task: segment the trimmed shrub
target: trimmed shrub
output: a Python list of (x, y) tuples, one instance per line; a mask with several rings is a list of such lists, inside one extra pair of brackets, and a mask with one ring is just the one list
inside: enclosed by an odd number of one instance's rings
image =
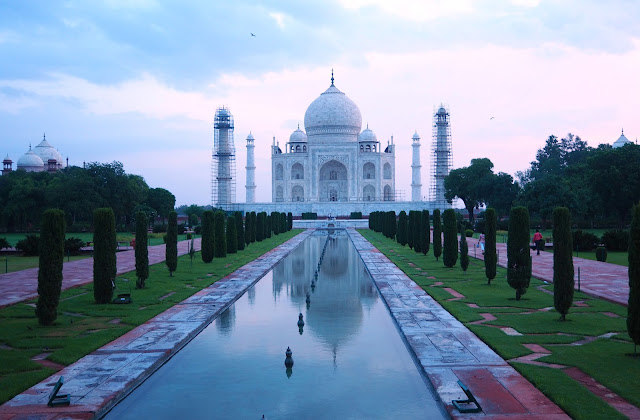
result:
[[(287, 219), (288, 229), (287, 229), (288, 231), (292, 230), (293, 226), (293, 216), (291, 212), (288, 212), (287, 215)], [(360, 214), (360, 219), (361, 217), (361, 212)]]
[(114, 214), (111, 208), (99, 208), (94, 211), (93, 218), (94, 232), (93, 236), (94, 250), (93, 264), (94, 292), (94, 298), (96, 302), (101, 304), (110, 302), (113, 295), (113, 288), (116, 275), (116, 250), (117, 246)]
[(273, 232), (273, 228), (272, 219), (270, 214), (269, 213), (266, 217), (265, 221), (266, 227), (266, 238), (270, 238), (271, 237)]
[[(244, 230), (242, 214), (239, 210), (234, 213), (237, 237), (237, 250), (244, 250), (245, 246)], [(269, 235), (270, 237), (270, 232)]]
[(145, 212), (139, 211), (135, 214), (136, 220), (135, 249), (136, 285), (137, 288), (144, 288), (146, 279), (149, 277), (148, 241), (148, 218)]
[(303, 214), (302, 212), (301, 219), (304, 220), (316, 220), (317, 218), (317, 213), (309, 212), (304, 212)]
[(397, 241), (400, 245), (404, 246), (407, 244), (408, 226), (407, 216), (406, 212), (403, 210), (399, 213), (398, 226)]
[[(572, 232), (572, 241), (574, 246), (573, 250), (580, 251), (593, 251), (597, 247), (599, 242), (599, 238), (593, 234), (588, 232), (584, 232), (581, 230), (577, 230)], [(554, 248), (557, 240), (554, 234)]]
[(64, 247), (66, 226), (64, 212), (57, 209), (49, 209), (44, 212), (41, 225), (41, 242), (42, 246), (39, 259), (38, 282), (38, 299), (35, 311), (39, 324), (45, 326), (53, 324), (57, 317), (57, 309), (59, 302), (63, 277), (62, 273), (64, 258)]
[(527, 207), (513, 207), (510, 212), (508, 237), (507, 246), (507, 259), (508, 257), (507, 280), (509, 285), (516, 290), (516, 300), (520, 300), (521, 296), (525, 294), (529, 286), (531, 275), (531, 260), (529, 244), (529, 213)]
[(251, 237), (251, 242), (254, 243), (256, 242), (257, 222), (256, 221), (257, 217), (256, 212), (251, 212), (250, 216), (251, 218), (251, 234), (250, 239)]
[(266, 223), (265, 217), (266, 213), (261, 212), (257, 214), (256, 221), (256, 242), (260, 242), (264, 239), (265, 235)]
[(178, 224), (177, 227), (177, 234), (180, 235), (184, 234), (186, 230), (186, 228), (185, 224)]
[(168, 226), (165, 224), (154, 224), (152, 230), (153, 233), (163, 233), (167, 232)]
[(425, 256), (428, 252), (430, 247), (430, 229), (429, 210), (424, 210), (420, 213), (421, 221), (420, 237), (421, 247), (421, 251)]
[(221, 258), (226, 257), (227, 251), (227, 244), (225, 232), (225, 217), (224, 212), (220, 211), (216, 211), (214, 217), (214, 258)]
[(395, 211), (391, 211), (387, 212), (387, 217), (389, 233), (389, 238), (395, 240), (396, 235), (397, 231), (397, 224)]
[(440, 210), (435, 208), (433, 216), (433, 224), (434, 228), (433, 233), (433, 242), (434, 256), (437, 260), (442, 254), (442, 227), (440, 215)]
[(486, 221), (486, 212), (485, 212), (484, 219), (476, 219), (474, 229), (472, 229), (476, 232), (478, 232), (486, 235), (486, 229), (485, 231)]
[(85, 242), (81, 239), (76, 237), (70, 237), (65, 239), (64, 244), (64, 250), (65, 254), (72, 255), (79, 255), (81, 248), (85, 246)]
[(628, 314), (627, 319), (627, 331), (634, 343), (634, 354), (637, 354), (637, 345), (640, 344), (640, 204), (633, 207), (632, 214), (632, 221), (629, 234), (630, 238), (628, 246), (628, 257), (629, 269), (628, 271), (629, 283)]
[(279, 213), (280, 217), (280, 232), (284, 232), (283, 233), (287, 231), (287, 216), (284, 212), (280, 212), (282, 213)]
[(474, 232), (474, 231), (470, 229), (466, 229), (464, 232), (465, 235), (464, 236), (468, 237), (472, 237)]
[(485, 245), (484, 256), (485, 274), (490, 286), (492, 279), (496, 278), (497, 268), (496, 236), (497, 222), (497, 217), (495, 209), (491, 208), (488, 208), (485, 213)]
[(226, 231), (227, 247), (227, 253), (232, 254), (237, 252), (237, 233), (235, 225), (235, 217), (230, 215), (227, 219)]
[(39, 255), (40, 249), (40, 239), (37, 235), (33, 234), (25, 235), (25, 238), (17, 242), (15, 248), (20, 251), (26, 256), (35, 256)]
[(413, 240), (414, 246), (413, 248), (415, 252), (420, 253), (421, 251), (421, 211), (413, 211), (414, 216), (413, 216), (415, 228), (409, 233), (413, 236)]
[(9, 242), (8, 242), (6, 238), (0, 238), (0, 249), (5, 249), (11, 248), (11, 246)]
[(610, 251), (627, 251), (629, 243), (629, 231), (617, 229), (605, 232), (602, 237), (602, 242), (606, 248)]
[(465, 274), (467, 270), (469, 265), (468, 244), (467, 243), (466, 236), (465, 235), (461, 235), (460, 246), (460, 264), (462, 269)]
[(362, 212), (351, 212), (349, 218), (350, 219), (362, 219)]
[(178, 260), (177, 255), (177, 238), (178, 234), (177, 229), (177, 213), (173, 211), (169, 213), (168, 219), (167, 232), (167, 237), (165, 250), (166, 258), (165, 262), (169, 270), (171, 276), (174, 271), (176, 271), (177, 267)]
[(608, 250), (604, 247), (601, 246), (596, 248), (596, 252), (595, 253), (597, 261), (606, 262), (608, 254), (607, 251)]
[(554, 307), (561, 315), (560, 319), (564, 321), (573, 302), (574, 286), (574, 270), (572, 252), (573, 249), (571, 227), (571, 215), (569, 209), (565, 207), (556, 207), (553, 212), (553, 228), (554, 248), (553, 259), (554, 263), (553, 268)]
[(251, 230), (252, 232), (251, 223), (251, 219), (250, 212), (246, 212), (248, 213), (245, 213), (245, 224), (244, 228), (245, 240), (245, 245), (248, 246), (251, 242)]
[(195, 234), (197, 235), (201, 235), (202, 230), (202, 226), (200, 225), (198, 225), (193, 228)]
[(413, 249), (415, 245), (414, 241), (415, 239), (413, 232), (416, 228), (415, 217), (415, 212), (410, 210), (408, 216), (408, 220), (407, 225), (408, 223), (407, 234), (407, 243), (410, 249)]
[(458, 257), (457, 223), (455, 212), (453, 209), (446, 209), (443, 214), (443, 223), (444, 227), (443, 232), (444, 239), (443, 240), (443, 262), (445, 266), (451, 268), (456, 264)]
[(272, 223), (272, 227), (274, 235), (279, 235), (280, 231), (280, 225), (278, 222), (278, 213), (276, 212), (272, 212), (271, 215)]
[(213, 220), (214, 218), (214, 214), (212, 210), (207, 210), (202, 213), (202, 222), (201, 256), (203, 263), (209, 263), (213, 260), (214, 256), (214, 224)]

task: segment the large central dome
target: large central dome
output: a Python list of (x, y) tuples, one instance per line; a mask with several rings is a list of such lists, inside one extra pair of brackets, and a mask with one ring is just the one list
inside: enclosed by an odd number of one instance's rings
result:
[(309, 105), (306, 111), (304, 119), (305, 130), (307, 135), (310, 139), (315, 136), (334, 135), (355, 135), (354, 140), (356, 140), (361, 128), (362, 120), (360, 111), (356, 104), (332, 84), (331, 86)]

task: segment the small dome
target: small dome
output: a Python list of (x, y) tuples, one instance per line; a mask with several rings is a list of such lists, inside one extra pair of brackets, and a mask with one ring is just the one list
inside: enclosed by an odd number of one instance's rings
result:
[(437, 114), (447, 114), (447, 112), (445, 108), (441, 105), (442, 106), (438, 109)]
[(631, 144), (632, 142), (627, 139), (624, 135), (624, 131), (622, 129), (622, 133), (620, 137), (614, 142), (612, 146), (613, 148), (617, 148), (622, 147), (627, 144)]
[(5, 161), (11, 161), (11, 160), (8, 154), (7, 155), (4, 160)]
[(46, 138), (44, 138), (34, 149), (35, 154), (41, 158), (44, 163), (46, 163), (51, 159), (56, 160), (58, 166), (61, 167), (63, 163), (63, 158), (61, 154), (52, 146), (46, 141)]
[(311, 103), (307, 109), (305, 114), (304, 121), (305, 130), (308, 136), (323, 135), (356, 135), (360, 132), (362, 120), (360, 111), (356, 104), (342, 92), (332, 84), (330, 87)]
[(299, 127), (290, 135), (289, 142), (293, 143), (296, 142), (307, 142), (307, 136)]
[(250, 133), (247, 137), (247, 140), (254, 140), (254, 137), (251, 133), (250, 131)]
[(18, 169), (22, 169), (28, 171), (40, 171), (44, 170), (44, 162), (34, 151), (30, 149), (30, 150), (18, 159), (17, 166)]
[(358, 141), (361, 142), (378, 142), (377, 137), (373, 131), (368, 128), (368, 125), (367, 128), (364, 130), (362, 132), (358, 137)]
[(412, 139), (415, 140), (420, 140), (420, 136), (418, 135), (417, 131), (416, 131), (413, 136)]

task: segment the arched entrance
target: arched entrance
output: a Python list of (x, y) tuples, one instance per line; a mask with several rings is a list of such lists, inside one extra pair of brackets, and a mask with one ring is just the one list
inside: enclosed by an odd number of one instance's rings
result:
[(342, 163), (335, 160), (327, 161), (320, 169), (319, 176), (319, 201), (347, 201), (348, 197), (348, 172), (346, 166)]

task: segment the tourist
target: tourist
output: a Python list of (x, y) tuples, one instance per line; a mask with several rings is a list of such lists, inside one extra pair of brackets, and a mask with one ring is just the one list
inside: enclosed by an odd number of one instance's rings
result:
[(537, 255), (540, 255), (540, 250), (543, 249), (544, 244), (544, 240), (542, 235), (537, 228), (536, 231), (533, 237), (533, 241), (536, 246), (537, 251)]

